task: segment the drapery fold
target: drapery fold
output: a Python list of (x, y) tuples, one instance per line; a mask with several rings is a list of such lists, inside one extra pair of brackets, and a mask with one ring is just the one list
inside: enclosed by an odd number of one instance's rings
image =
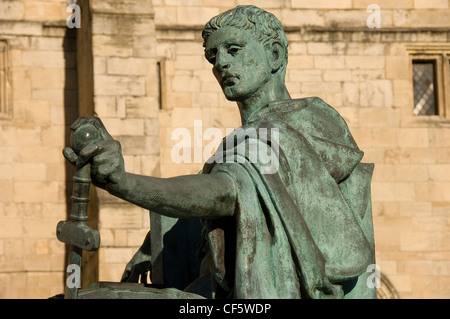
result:
[[(344, 121), (335, 110), (318, 98), (279, 101), (270, 104), (258, 112), (239, 130), (225, 138), (214, 159), (204, 166), (203, 174), (227, 174), (234, 180), (237, 190), (236, 210), (234, 216), (205, 222), (205, 232), (217, 291), (223, 291), (221, 295), (236, 298), (342, 298), (345, 292), (342, 288), (342, 282), (357, 279), (374, 259), (374, 248), (368, 234), (364, 232), (351, 204), (340, 186), (351, 174), (360, 161), (363, 154), (356, 145)], [(256, 150), (260, 154), (271, 154), (262, 161), (260, 156), (253, 156)], [(268, 165), (273, 165), (269, 174), (263, 172)], [(279, 162), (267, 162), (267, 158), (275, 159)]]

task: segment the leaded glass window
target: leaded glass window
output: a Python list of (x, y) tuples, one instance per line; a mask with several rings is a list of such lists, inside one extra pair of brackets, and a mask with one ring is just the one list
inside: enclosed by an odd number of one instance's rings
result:
[(425, 61), (422, 60), (418, 61), (413, 61), (413, 75), (414, 97), (414, 111), (413, 111), (415, 115), (438, 115), (437, 109), (438, 110), (436, 94), (435, 71), (435, 65), (434, 61)]

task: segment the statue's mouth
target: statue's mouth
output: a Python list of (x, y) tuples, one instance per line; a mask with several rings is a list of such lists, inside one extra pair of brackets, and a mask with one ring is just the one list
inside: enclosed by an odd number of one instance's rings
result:
[(239, 80), (240, 79), (239, 76), (232, 74), (224, 76), (224, 77), (222, 81), (222, 87), (229, 87), (235, 85)]

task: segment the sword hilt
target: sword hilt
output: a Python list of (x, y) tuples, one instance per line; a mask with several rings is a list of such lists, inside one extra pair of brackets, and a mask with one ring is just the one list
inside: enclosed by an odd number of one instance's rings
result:
[[(68, 254), (68, 265), (77, 265), (81, 270), (82, 256), (82, 251), (96, 251), (100, 246), (100, 235), (98, 231), (87, 226), (88, 216), (89, 193), (91, 180), (90, 177), (90, 163), (77, 168), (73, 178), (73, 186), (71, 214), (68, 221), (59, 221), (56, 232), (58, 240), (67, 244), (71, 245)], [(98, 118), (85, 118), (81, 117), (71, 125), (72, 132), (71, 137), (71, 146), (74, 152), (78, 155), (83, 148), (92, 143), (108, 138), (107, 133), (101, 133), (98, 126), (104, 126)], [(65, 293), (65, 298), (70, 299), (77, 299), (79, 286), (66, 284)]]
[[(97, 250), (100, 245), (100, 236), (98, 231), (90, 228), (86, 225), (88, 218), (88, 214), (89, 192), (91, 179), (90, 178), (90, 163), (78, 168), (73, 177), (73, 189), (71, 214), (69, 221), (62, 221), (57, 224), (57, 238), (63, 242), (80, 248), (84, 250), (93, 251)], [(73, 131), (71, 137), (71, 147), (77, 155), (83, 148), (92, 143), (102, 140), (102, 137), (98, 130), (91, 122), (83, 121), (82, 117), (70, 127)]]

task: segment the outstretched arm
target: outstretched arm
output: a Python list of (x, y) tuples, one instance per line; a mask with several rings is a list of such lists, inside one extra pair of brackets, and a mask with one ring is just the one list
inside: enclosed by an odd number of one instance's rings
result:
[(233, 179), (224, 173), (205, 175), (189, 175), (170, 178), (159, 178), (126, 173), (120, 143), (111, 137), (98, 118), (84, 118), (78, 120), (77, 125), (93, 125), (103, 138), (87, 145), (74, 142), (81, 150), (75, 148), (78, 154), (70, 147), (66, 147), (63, 151), (64, 156), (73, 164), (79, 167), (91, 163), (91, 177), (93, 184), (120, 198), (142, 207), (170, 217), (185, 218), (200, 218), (211, 219), (234, 215), (236, 192)]
[(169, 217), (184, 218), (202, 218), (211, 219), (233, 215), (235, 207), (236, 194), (234, 183), (230, 177), (223, 173), (212, 175), (190, 175), (168, 178), (158, 178), (127, 173), (121, 183), (114, 184), (112, 183), (106, 184), (106, 190), (116, 196), (139, 206)]

